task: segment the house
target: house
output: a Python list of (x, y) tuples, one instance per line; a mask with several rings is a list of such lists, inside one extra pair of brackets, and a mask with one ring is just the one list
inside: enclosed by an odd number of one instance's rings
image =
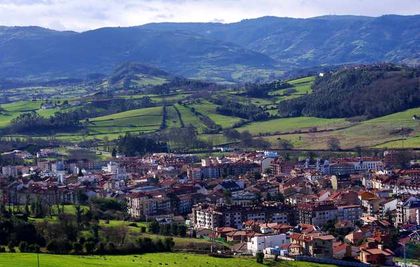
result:
[(255, 256), (257, 252), (262, 252), (267, 248), (275, 248), (290, 243), (290, 240), (286, 234), (276, 234), (274, 235), (269, 235), (255, 236), (250, 239), (251, 240), (247, 242), (247, 248), (249, 253), (253, 254)]
[(303, 255), (322, 258), (332, 258), (333, 252), (333, 243), (335, 239), (333, 235), (324, 235), (320, 233), (312, 233), (308, 234), (302, 233), (292, 233), (290, 236), (291, 241), (291, 245), (289, 248), (289, 255)]
[(319, 235), (321, 236), (316, 236), (312, 238), (312, 242), (309, 247), (309, 252), (312, 257), (328, 258), (332, 258), (333, 254), (333, 243), (335, 239), (334, 236), (330, 235)]
[(343, 239), (351, 244), (356, 244), (362, 241), (365, 237), (365, 233), (359, 229), (347, 234)]
[(346, 257), (351, 257), (351, 246), (345, 243), (341, 242), (335, 242), (333, 245), (333, 257), (336, 259), (342, 259)]
[(391, 250), (382, 248), (382, 245), (378, 245), (373, 243), (369, 243), (365, 246), (361, 246), (360, 248), (360, 252), (359, 259), (361, 262), (375, 265), (388, 266), (394, 266), (393, 259), (394, 254)]

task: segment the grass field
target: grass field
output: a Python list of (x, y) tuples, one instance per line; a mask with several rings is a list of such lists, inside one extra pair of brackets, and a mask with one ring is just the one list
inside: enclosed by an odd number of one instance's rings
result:
[[(352, 148), (356, 146), (366, 147), (401, 148), (404, 143), (404, 147), (419, 147), (420, 139), (420, 121), (412, 119), (413, 115), (420, 114), (420, 108), (415, 108), (401, 112), (365, 121), (345, 129), (327, 132), (294, 134), (272, 136), (264, 138), (275, 144), (278, 138), (290, 140), (296, 148), (323, 149), (327, 148), (327, 142), (329, 138), (334, 137), (339, 139), (342, 148)], [(401, 127), (413, 129), (411, 133), (403, 143), (401, 140), (402, 136), (391, 133), (394, 131), (403, 128)]]
[(306, 94), (310, 94), (312, 91), (311, 87), (316, 77), (312, 76), (308, 76), (310, 77), (306, 77), (294, 80), (288, 81), (292, 86), (291, 88), (295, 90), (296, 91), (288, 95), (284, 95), (284, 94), (289, 88), (277, 90), (271, 93), (272, 96), (275, 96), (275, 99), (279, 102), (290, 99), (296, 98)]
[(181, 116), (185, 126), (192, 125), (197, 129), (199, 133), (204, 132), (202, 131), (206, 128), (205, 126), (198, 117), (191, 112), (190, 109), (184, 106), (177, 104), (175, 105), (181, 114)]
[(128, 131), (136, 131), (149, 132), (154, 131), (159, 129), (162, 119), (162, 107), (150, 107), (152, 108), (137, 109), (109, 115), (100, 117), (92, 118), (88, 127), (90, 134), (112, 134), (118, 133), (122, 134)]
[(180, 128), (181, 126), (181, 122), (179, 117), (174, 106), (169, 106), (165, 109), (167, 109), (167, 116), (166, 123), (168, 128)]
[[(133, 255), (121, 256), (89, 256), (61, 255), (39, 254), (39, 266), (46, 267), (60, 267), (69, 266), (76, 267), (95, 266), (114, 267), (161, 266), (202, 267), (259, 267), (263, 266), (284, 267), (288, 266), (295, 267), (311, 267), (322, 266), (327, 267), (333, 265), (323, 265), (305, 262), (288, 262), (284, 261), (276, 262), (268, 261), (264, 264), (257, 264), (254, 258), (217, 258), (198, 254), (176, 253), (156, 253), (152, 254)], [(0, 267), (37, 267), (37, 255), (29, 253), (2, 253), (0, 256)]]
[(283, 133), (303, 130), (307, 130), (316, 126), (318, 130), (333, 129), (350, 125), (350, 123), (344, 119), (327, 119), (311, 117), (296, 117), (294, 118), (286, 118), (274, 119), (266, 121), (258, 122), (254, 122), (241, 127), (236, 129), (241, 132), (246, 130), (255, 135), (263, 133), (268, 133), (281, 132)]
[(227, 128), (240, 121), (241, 121), (241, 119), (237, 117), (227, 116), (219, 114), (216, 111), (217, 105), (214, 104), (207, 101), (203, 101), (199, 104), (196, 104), (192, 105), (197, 111), (207, 116), (217, 124), (221, 126), (223, 128)]
[(35, 111), (39, 110), (41, 105), (41, 101), (17, 101), (17, 102), (6, 104), (1, 105), (1, 107), (6, 111), (2, 113), (0, 113), (0, 128), (2, 128), (7, 127), (10, 123), (11, 120), (15, 118), (21, 113), (26, 112)]

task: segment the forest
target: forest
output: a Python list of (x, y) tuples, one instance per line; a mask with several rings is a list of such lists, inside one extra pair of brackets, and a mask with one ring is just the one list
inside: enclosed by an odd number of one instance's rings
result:
[(297, 98), (285, 101), (279, 104), (279, 111), (280, 115), (286, 117), (309, 116), (328, 118), (346, 118), (360, 116), (367, 118), (374, 118), (420, 106), (420, 67), (414, 68), (390, 64), (368, 65), (367, 66), (347, 67), (337, 72), (331, 73), (326, 73), (316, 79), (312, 88), (314, 93)]

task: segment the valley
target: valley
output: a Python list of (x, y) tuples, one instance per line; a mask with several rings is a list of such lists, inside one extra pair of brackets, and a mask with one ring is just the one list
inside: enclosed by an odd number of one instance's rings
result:
[[(112, 87), (108, 80), (97, 85), (83, 83), (76, 86), (81, 90), (71, 90), (65, 86), (9, 89), (2, 93), (16, 92), (11, 103), (1, 104), (0, 128), (4, 133), (3, 138), (21, 138), (30, 137), (36, 139), (54, 139), (72, 143), (84, 141), (93, 142), (94, 146), (101, 146), (105, 142), (113, 141), (126, 134), (152, 135), (166, 132), (172, 129), (194, 127), (198, 140), (207, 143), (202, 148), (237, 144), (240, 140), (236, 138), (229, 138), (224, 134), (226, 130), (235, 130), (240, 133), (249, 133), (253, 139), (265, 141), (264, 146), (274, 149), (283, 149), (281, 143), (285, 141), (291, 144), (287, 149), (328, 149), (328, 139), (339, 138), (341, 149), (352, 149), (356, 147), (371, 148), (417, 148), (419, 143), (420, 122), (412, 118), (420, 114), (419, 107), (376, 118), (326, 118), (310, 116), (281, 117), (277, 107), (292, 100), (299, 100), (311, 95), (315, 76), (310, 76), (284, 81), (284, 85), (266, 84), (269, 91), (262, 96), (247, 93), (247, 87), (211, 84), (183, 81), (171, 82), (171, 78), (164, 78), (139, 72), (139, 66), (132, 66), (125, 70), (118, 69), (112, 77), (114, 82)], [(57, 112), (74, 112), (80, 110), (87, 112), (81, 115), (78, 127), (62, 130), (46, 131), (28, 135), (24, 133), (8, 133), (7, 129), (19, 115), (30, 112), (34, 112), (47, 120)], [(269, 115), (263, 119), (253, 119), (244, 114), (233, 111), (222, 111), (222, 99), (232, 101), (241, 108), (249, 107)], [(60, 94), (56, 91), (70, 92), (67, 94)], [(172, 142), (172, 147), (177, 150), (177, 146)], [(50, 91), (54, 93), (54, 97), (49, 96)], [(165, 73), (165, 77), (171, 77)]]

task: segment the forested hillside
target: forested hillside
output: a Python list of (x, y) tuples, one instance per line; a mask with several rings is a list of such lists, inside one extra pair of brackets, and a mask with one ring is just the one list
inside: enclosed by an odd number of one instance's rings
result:
[(348, 67), (336, 72), (330, 73), (325, 73), (322, 77), (318, 77), (315, 81), (312, 87), (313, 93), (294, 99), (282, 102), (279, 106), (279, 111), (280, 115), (288, 117), (305, 116), (311, 116), (327, 118), (345, 118), (359, 116), (364, 116), (368, 118), (372, 118), (389, 114), (420, 106), (420, 68), (415, 68), (405, 67), (388, 64), (353, 67)]

